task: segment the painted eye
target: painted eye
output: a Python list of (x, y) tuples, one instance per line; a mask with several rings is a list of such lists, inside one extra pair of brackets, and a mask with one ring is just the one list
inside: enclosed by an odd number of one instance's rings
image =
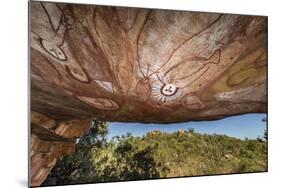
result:
[(77, 69), (74, 68), (72, 69), (74, 73), (78, 73)]
[(73, 73), (74, 73), (79, 76), (84, 77), (86, 75), (82, 74), (84, 73), (80, 71), (75, 68), (72, 69)]

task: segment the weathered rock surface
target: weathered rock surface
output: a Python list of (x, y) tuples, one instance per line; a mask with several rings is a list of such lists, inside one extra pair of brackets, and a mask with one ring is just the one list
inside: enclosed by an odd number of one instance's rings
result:
[(265, 17), (253, 16), (213, 14), (206, 13), (128, 8), (31, 2), (31, 109), (57, 119), (68, 119), (86, 117), (95, 117), (110, 121), (125, 121), (158, 122), (164, 123), (206, 119), (213, 119), (231, 115), (253, 112), (266, 112), (266, 90), (267, 48), (266, 37), (267, 21)]
[[(41, 134), (39, 143), (45, 143), (43, 138), (68, 139), (81, 135), (83, 130), (87, 130), (87, 125), (76, 126), (86, 119), (95, 118), (108, 121), (147, 122), (162, 123), (179, 122), (195, 120), (209, 120), (221, 118), (232, 115), (256, 112), (261, 113), (267, 111), (267, 18), (258, 16), (230, 15), (192, 12), (97, 6), (31, 2), (30, 28), (31, 60), (31, 110), (47, 116), (49, 120), (38, 120), (32, 133), (37, 135), (34, 140)], [(48, 158), (48, 162), (34, 162), (32, 172), (38, 175), (41, 183), (42, 178), (37, 169), (38, 165), (52, 166), (52, 158)], [(56, 126), (59, 121), (68, 122)], [(45, 172), (50, 171), (44, 167)], [(60, 152), (64, 154), (69, 152)]]
[(75, 120), (69, 121), (56, 121), (42, 114), (35, 112), (31, 112), (31, 133), (30, 156), (30, 163), (31, 167), (30, 170), (31, 186), (40, 186), (47, 177), (49, 173), (56, 163), (59, 158), (65, 155), (70, 154), (75, 150), (75, 144), (76, 138), (81, 136), (90, 128), (92, 119)]

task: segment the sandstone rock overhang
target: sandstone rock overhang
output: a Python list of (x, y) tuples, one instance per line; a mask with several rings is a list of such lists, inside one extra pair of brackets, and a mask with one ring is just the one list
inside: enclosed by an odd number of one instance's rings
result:
[(138, 8), (112, 7), (58, 3), (31, 2), (30, 24), (31, 84), (31, 110), (45, 115), (56, 120), (63, 120), (87, 118), (96, 118), (108, 121), (167, 123), (200, 120), (211, 120), (233, 115), (249, 113), (267, 113), (267, 17), (180, 11), (142, 9)]
[(89, 129), (94, 118), (107, 121), (155, 123), (164, 123), (219, 119), (233, 115), (249, 113), (267, 113), (267, 17), (163, 10), (156, 10), (133, 8), (38, 2), (32, 1), (30, 5), (30, 25), (31, 103), (30, 186), (41, 186), (58, 159), (65, 155), (69, 154), (75, 150), (75, 139), (81, 136)]

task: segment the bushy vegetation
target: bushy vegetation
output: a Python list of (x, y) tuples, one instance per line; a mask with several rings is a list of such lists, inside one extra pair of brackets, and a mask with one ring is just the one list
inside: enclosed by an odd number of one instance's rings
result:
[(109, 141), (106, 140), (107, 126), (106, 122), (95, 122), (89, 132), (79, 140), (75, 153), (60, 159), (44, 183), (44, 185), (58, 185), (78, 183), (133, 180), (185, 176), (191, 176), (213, 174), (218, 174), (267, 171), (267, 144), (265, 139), (259, 139), (252, 140), (248, 139), (242, 140), (222, 135), (210, 135), (196, 133), (192, 128), (188, 131), (181, 130), (174, 133), (166, 133), (159, 131), (153, 131), (141, 137), (134, 137), (129, 133), (120, 137), (115, 137)]

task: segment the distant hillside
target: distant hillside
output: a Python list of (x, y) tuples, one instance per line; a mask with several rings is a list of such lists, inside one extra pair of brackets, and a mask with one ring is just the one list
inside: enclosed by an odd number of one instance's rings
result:
[(192, 131), (187, 132), (182, 130), (171, 134), (158, 132), (155, 134), (149, 134), (142, 139), (138, 140), (136, 138), (133, 145), (138, 145), (145, 148), (146, 147), (156, 145), (156, 150), (154, 154), (154, 158), (156, 162), (161, 164), (161, 177), (192, 176), (198, 175), (215, 174), (233, 173), (246, 172), (265, 171), (267, 163), (267, 154), (266, 143), (260, 139), (254, 140), (242, 140), (222, 135), (211, 135), (195, 133)]
[(261, 139), (251, 140), (242, 140), (222, 135), (211, 135), (195, 133), (192, 129), (188, 131), (180, 130), (175, 133), (165, 133), (158, 131), (151, 132), (142, 137), (134, 137), (129, 133), (121, 137), (115, 137), (110, 142), (104, 141), (98, 145), (95, 143), (89, 144), (81, 144), (73, 155), (66, 157), (59, 161), (49, 176), (44, 185), (96, 182), (143, 179), (201, 175), (234, 173), (247, 172), (259, 172), (267, 170), (267, 154), (266, 141)]

